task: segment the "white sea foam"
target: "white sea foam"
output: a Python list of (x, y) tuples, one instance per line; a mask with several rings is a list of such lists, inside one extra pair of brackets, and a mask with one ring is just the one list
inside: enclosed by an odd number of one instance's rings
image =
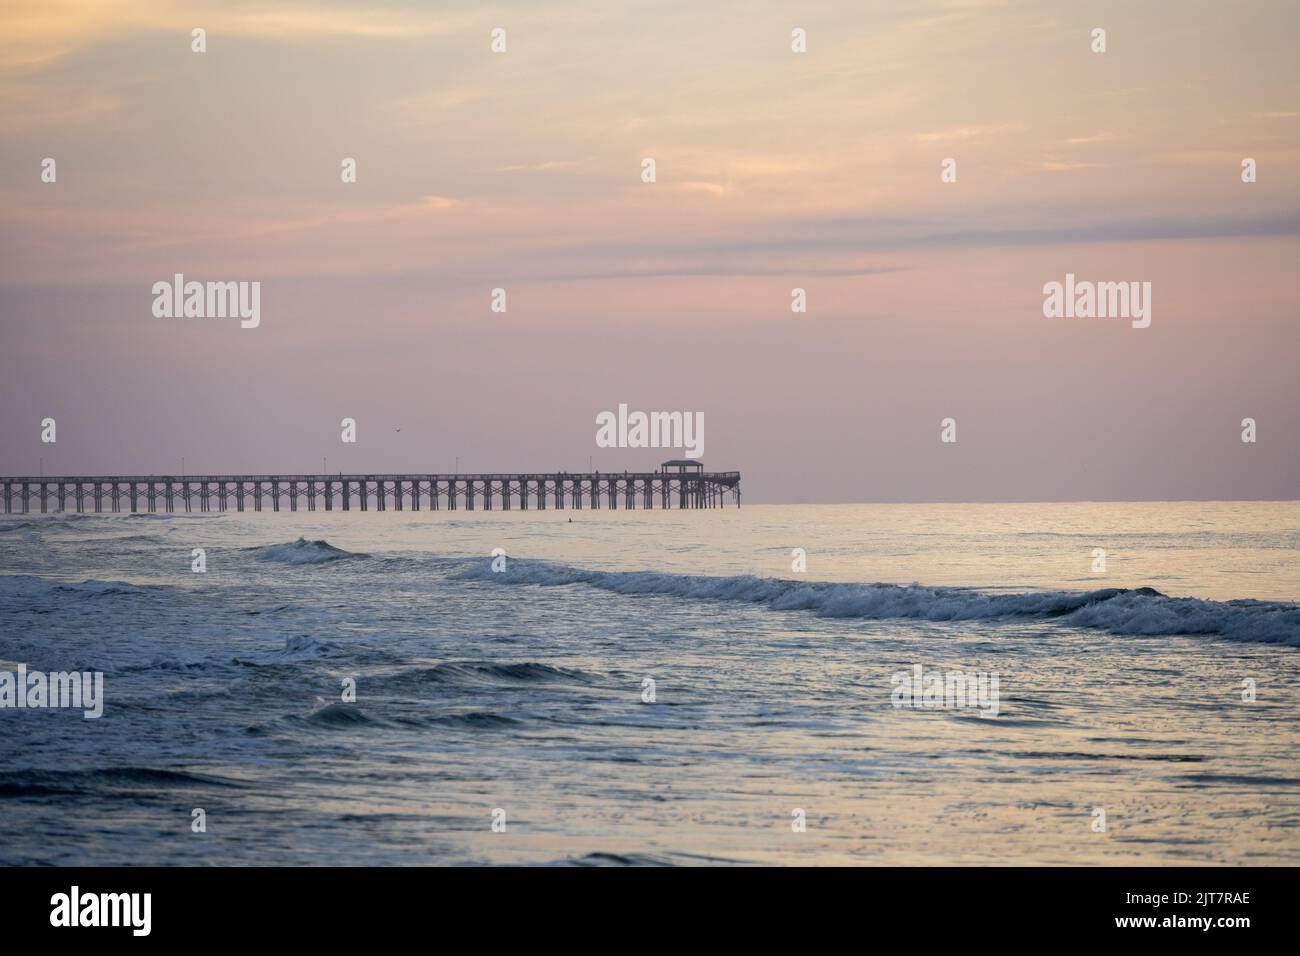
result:
[(477, 562), (457, 576), (503, 584), (554, 586), (580, 584), (626, 595), (662, 595), (686, 599), (729, 601), (763, 605), (774, 610), (807, 610), (825, 618), (908, 619), (935, 621), (1053, 620), (1061, 625), (1097, 629), (1120, 635), (1197, 634), (1236, 640), (1300, 646), (1300, 606), (1279, 602), (1245, 601), (1218, 602), (1194, 598), (1172, 598), (1150, 588), (1012, 593), (993, 593), (974, 589), (826, 582), (805, 582), (748, 576), (701, 576), (646, 572), (603, 572), (515, 558), (504, 573), (492, 573), (489, 562)]

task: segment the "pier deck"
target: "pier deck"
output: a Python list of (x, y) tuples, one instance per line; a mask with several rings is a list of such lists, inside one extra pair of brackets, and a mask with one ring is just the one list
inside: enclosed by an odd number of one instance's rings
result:
[(4, 512), (179, 512), (359, 510), (428, 510), (526, 510), (602, 508), (616, 509), (655, 508), (711, 508), (723, 506), (729, 497), (740, 505), (740, 473), (734, 471), (668, 470), (650, 472), (584, 473), (420, 474), (346, 474), (83, 476), (0, 476)]

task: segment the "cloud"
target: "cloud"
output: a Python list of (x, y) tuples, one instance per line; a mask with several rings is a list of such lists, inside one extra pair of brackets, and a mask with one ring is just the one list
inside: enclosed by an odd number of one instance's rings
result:
[[(1253, 218), (1159, 218), (1073, 223), (1064, 225), (995, 228), (901, 219), (835, 217), (752, 225), (744, 237), (696, 238), (681, 241), (645, 240), (624, 243), (578, 244), (554, 250), (543, 273), (559, 278), (614, 278), (653, 275), (866, 275), (897, 271), (907, 263), (863, 263), (863, 256), (891, 256), (934, 249), (1019, 247), (1262, 237), (1300, 236), (1300, 210)], [(564, 263), (610, 263), (600, 268), (566, 268)]]
[(1058, 141), (1063, 145), (1073, 146), (1082, 145), (1091, 145), (1095, 144), (1115, 141), (1118, 137), (1113, 131), (1106, 130), (1095, 134), (1071, 137)]
[(417, 38), (451, 33), (472, 22), (469, 17), (430, 10), (400, 10), (254, 0), (224, 0), (181, 4), (171, 0), (137, 3), (118, 0), (14, 0), (6, 4), (4, 30), (0, 32), (0, 69), (34, 71), (92, 45), (134, 34), (176, 32), (179, 41), (188, 46), (190, 30), (200, 26), (208, 31), (210, 43), (223, 35), (289, 41), (314, 37), (347, 36), (386, 39)]
[(1100, 164), (1072, 160), (1050, 159), (1029, 165), (1032, 168), (1047, 172), (1065, 172), (1095, 167)]
[(66, 130), (71, 127), (104, 122), (120, 113), (122, 106), (120, 98), (115, 94), (101, 90), (70, 86), (37, 85), (24, 83), (12, 83), (0, 88), (0, 126), (11, 136), (22, 133)]
[(932, 142), (985, 141), (993, 137), (1013, 133), (1023, 133), (1028, 128), (1019, 124), (1008, 124), (989, 126), (967, 126), (920, 133), (915, 135), (914, 139), (919, 142), (928, 143)]
[(580, 168), (588, 164), (591, 160), (550, 160), (539, 163), (523, 164), (513, 164), (497, 167), (496, 172), (545, 172)]

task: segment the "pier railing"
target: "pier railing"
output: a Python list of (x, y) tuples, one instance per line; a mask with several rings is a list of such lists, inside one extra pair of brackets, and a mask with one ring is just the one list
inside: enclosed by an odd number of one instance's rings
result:
[(657, 471), (612, 473), (348, 474), (81, 476), (26, 476), (0, 477), (4, 512), (187, 512), (335, 510), (420, 510), (422, 502), (428, 510), (559, 509), (711, 508), (723, 506), (729, 498), (740, 504), (740, 472)]

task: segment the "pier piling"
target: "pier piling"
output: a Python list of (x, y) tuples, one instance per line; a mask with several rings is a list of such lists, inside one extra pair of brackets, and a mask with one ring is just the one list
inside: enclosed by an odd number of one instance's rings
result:
[(501, 510), (591, 509), (621, 509), (718, 508), (731, 501), (740, 504), (740, 474), (736, 472), (705, 472), (696, 462), (670, 462), (658, 471), (614, 474), (576, 473), (344, 475), (288, 474), (266, 475), (0, 477), (0, 495), (5, 513), (39, 511), (86, 511), (89, 500), (97, 514), (105, 510), (105, 496), (111, 512), (175, 512), (178, 500), (185, 512), (207, 512), (245, 511), (250, 494), (254, 511), (262, 511), (269, 497), (269, 511), (280, 512), (282, 500), (290, 511), (334, 510), (337, 501), (346, 512), (359, 500), (360, 510), (405, 510), (420, 511), (423, 493), (429, 510), (492, 510), (498, 503)]

